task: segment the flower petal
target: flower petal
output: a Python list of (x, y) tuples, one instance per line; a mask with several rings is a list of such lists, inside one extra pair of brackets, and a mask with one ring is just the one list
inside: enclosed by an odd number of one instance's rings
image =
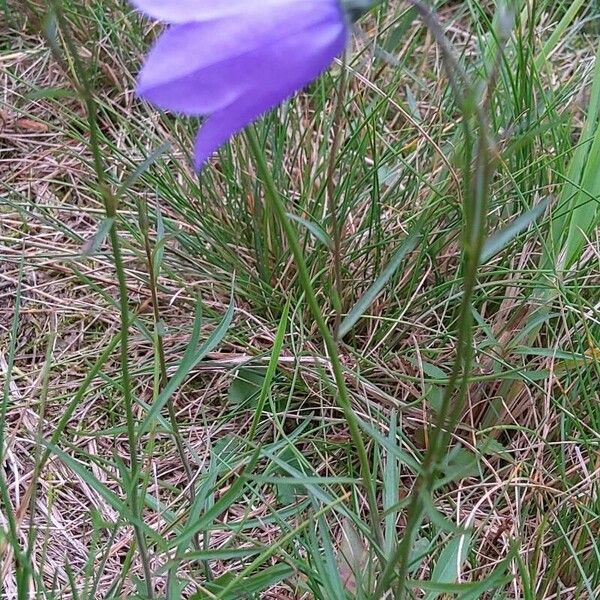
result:
[(212, 154), (234, 134), (261, 115), (276, 106), (319, 75), (344, 48), (347, 36), (346, 27), (344, 21), (332, 21), (293, 36), (289, 36), (254, 53), (248, 65), (252, 73), (251, 84), (245, 93), (229, 105), (211, 114), (201, 128), (197, 137), (194, 151), (196, 167), (200, 168)]
[[(138, 95), (162, 108), (193, 116), (205, 115), (228, 104), (240, 95), (241, 80), (232, 78), (235, 73), (235, 67), (230, 58), (224, 69), (220, 67), (217, 57), (225, 52), (223, 48), (211, 48), (211, 40), (215, 41), (211, 25), (194, 23), (172, 27), (161, 36), (149, 54), (139, 77), (137, 91)], [(211, 67), (206, 63), (211, 59), (215, 64)], [(189, 57), (197, 57), (195, 61)], [(230, 72), (225, 72), (228, 66)]]
[(314, 8), (323, 3), (324, 0), (131, 0), (132, 4), (141, 12), (152, 18), (174, 24), (207, 21), (227, 17), (242, 17), (258, 10), (269, 10), (279, 7), (291, 8), (295, 5), (312, 6)]
[[(346, 25), (336, 0), (321, 0), (318, 9), (305, 3), (287, 6), (266, 12), (262, 9), (247, 9), (243, 19), (220, 19), (213, 21), (176, 25), (162, 35), (148, 56), (139, 78), (138, 94), (160, 107), (193, 116), (207, 115), (230, 104), (246, 92), (259, 86), (270, 85), (277, 74), (273, 72), (274, 63), (283, 63), (283, 77), (289, 77), (290, 64), (307, 54), (306, 60), (320, 48), (319, 35), (331, 27), (338, 29)], [(296, 36), (308, 36), (291, 47), (286, 42)], [(317, 40), (317, 47), (312, 46), (312, 35)], [(285, 56), (285, 52), (294, 53), (295, 57)], [(321, 67), (310, 79), (320, 72)]]

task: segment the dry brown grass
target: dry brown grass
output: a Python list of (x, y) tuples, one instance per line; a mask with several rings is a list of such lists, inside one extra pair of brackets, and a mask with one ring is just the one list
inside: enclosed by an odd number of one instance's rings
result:
[[(68, 567), (81, 585), (88, 570), (103, 565), (96, 596), (101, 599), (125, 567), (134, 544), (133, 528), (119, 528), (113, 539), (107, 526), (99, 539), (90, 518), (91, 510), (108, 523), (118, 523), (120, 516), (101, 494), (55, 455), (36, 477), (39, 438), (49, 439), (66, 405), (83, 383), (90, 367), (119, 331), (118, 292), (112, 259), (106, 242), (93, 257), (85, 254), (103, 216), (102, 201), (94, 186), (83, 107), (70, 93), (59, 101), (31, 97), (31, 90), (71, 90), (69, 80), (30, 21), (20, 19), (0, 29), (0, 182), (0, 381), (5, 379), (10, 360), (11, 328), (18, 298), (20, 309), (6, 423), (5, 475), (21, 543), (26, 547), (31, 526), (38, 530), (31, 559), (34, 570), (65, 599), (71, 599)], [(497, 354), (525, 325), (531, 308), (521, 274), (538, 264), (540, 239), (532, 239), (508, 262), (513, 271), (497, 276), (502, 292), (479, 305), (481, 320), (491, 323), (497, 345), (479, 356), (474, 373), (483, 377), (470, 388), (466, 415), (454, 438), (480, 456), (481, 477), (465, 477), (439, 494), (435, 505), (452, 523), (473, 527), (472, 563), (464, 564), (459, 579), (472, 582), (486, 575), (509, 554), (514, 539), (521, 540), (520, 553), (540, 575), (555, 563), (551, 549), (569, 539), (583, 558), (596, 549), (591, 532), (598, 532), (598, 520), (575, 519), (566, 537), (548, 525), (570, 511), (589, 510), (596, 501), (600, 472), (599, 435), (586, 415), (572, 415), (586, 433), (564, 438), (559, 430), (572, 406), (560, 404), (578, 382), (561, 377), (568, 365), (552, 356), (531, 357), (528, 369), (549, 371), (545, 380), (510, 384), (493, 378)], [(452, 279), (460, 260), (456, 230), (417, 275), (410, 268), (370, 309), (371, 318), (357, 331), (361, 347), (343, 351), (358, 415), (387, 433), (378, 416), (381, 409), (401, 411), (405, 438), (419, 448), (426, 446), (431, 413), (425, 394), (433, 349), (439, 365), (450, 364), (455, 340), (448, 327), (452, 298), (428, 296), (442, 278)], [(272, 347), (277, 324), (272, 314), (251, 304), (250, 283), (236, 300), (233, 332), (193, 372), (175, 398), (177, 414), (196, 473), (206, 470), (216, 441), (246, 431), (253, 414), (231, 409), (226, 400), (234, 368), (259, 355), (264, 359)], [(299, 445), (323, 476), (345, 475), (348, 432), (324, 390), (322, 370), (329, 369), (310, 324), (295, 323), (280, 359), (281, 372), (290, 378), (297, 374), (302, 385), (289, 392), (294, 401), (284, 410), (286, 424), (313, 421), (329, 425), (317, 440), (305, 440)], [(186, 348), (195, 296), (199, 291), (210, 314), (203, 331), (208, 336), (229, 304), (230, 265), (208, 256), (215, 240), (208, 240), (196, 255), (175, 240), (160, 280), (160, 315), (165, 324), (169, 371), (172, 375)], [(115, 353), (90, 386), (60, 439), (60, 447), (87, 466), (99, 482), (121, 496), (114, 457), (127, 461), (129, 452), (121, 418), (118, 357)], [(170, 121), (136, 110), (131, 92), (130, 53), (112, 53), (109, 33), (101, 37), (98, 54), (105, 60), (98, 76), (101, 98), (115, 118), (101, 122), (103, 133), (114, 145), (106, 161), (115, 182), (124, 180), (126, 157), (135, 163), (140, 153), (126, 122), (141, 119), (154, 139), (178, 139)], [(188, 483), (170, 435), (156, 430), (142, 444), (155, 444), (151, 455), (144, 455), (144, 469), (149, 475), (148, 495), (162, 505), (145, 512), (147, 526), (167, 537), (175, 521), (186, 514)], [(442, 173), (448, 151), (427, 133), (446, 129), (437, 99), (447, 83), (440, 76), (418, 105), (420, 121), (392, 101), (397, 113), (383, 124), (381, 135), (393, 138), (408, 129), (406, 153), (414, 170)], [(130, 308), (150, 331), (153, 327), (150, 292), (133, 202), (126, 204), (119, 216), (133, 228), (123, 230)], [(137, 330), (131, 337), (130, 358), (138, 399), (149, 404), (153, 397), (154, 345)], [(276, 492), (265, 486), (262, 505), (249, 496), (232, 505), (220, 518), (223, 523), (267, 518), (278, 501)], [(540, 598), (585, 598), (577, 570), (566, 553), (564, 569), (540, 593)], [(370, 197), (354, 206), (345, 232), (356, 249), (369, 241)], [(411, 70), (433, 83), (442, 69), (432, 38), (426, 36)], [(397, 208), (392, 187), (382, 198), (386, 237), (401, 236), (406, 229), (406, 210)], [(13, 549), (0, 538), (0, 566), (6, 600), (17, 598)], [(362, 94), (383, 97), (375, 67), (357, 68), (353, 85)], [(268, 521), (242, 533), (245, 540), (273, 545), (285, 529)], [(478, 47), (466, 25), (456, 21), (449, 30), (455, 42), (475, 59)], [(160, 208), (175, 230), (194, 236), (196, 228), (170, 203)], [(350, 273), (367, 281), (377, 268), (366, 255), (349, 265)], [(583, 44), (575, 55), (566, 50), (555, 57), (556, 63), (592, 61), (592, 48)], [(263, 598), (310, 598), (310, 593), (294, 591), (294, 583), (267, 591)], [(273, 287), (284, 297), (295, 270), (287, 258)], [(229, 250), (243, 262), (254, 265), (253, 249), (233, 237)], [(215, 207), (210, 217), (226, 229), (237, 227), (231, 209)], [(213, 548), (241, 540), (226, 526), (210, 535)], [(503, 442), (503, 451), (482, 452), (481, 427)], [(573, 326), (569, 322), (552, 343), (557, 347), (573, 347)], [(522, 598), (522, 576), (513, 563), (515, 580), (506, 587), (506, 597)], [(307, 164), (319, 158), (321, 137), (303, 148)], [(500, 415), (491, 427), (481, 406), (498, 405)], [(428, 558), (413, 576), (428, 578), (434, 562)], [(403, 496), (411, 492), (414, 476), (402, 471)], [(596, 240), (591, 240), (584, 262), (600, 257)], [(228, 194), (228, 178), (216, 176), (216, 193)], [(395, 327), (385, 322), (391, 306), (404, 304), (407, 310), (394, 311)], [(428, 186), (421, 186), (413, 205), (420, 206), (429, 196)], [(231, 569), (231, 562), (217, 561), (212, 564), (215, 575)], [(289, 172), (301, 195), (303, 169)], [(175, 177), (185, 190), (189, 170), (182, 166)], [(366, 286), (348, 286), (348, 302)], [(262, 434), (267, 441), (278, 431), (275, 423)], [(410, 285), (413, 292), (405, 299), (394, 294)], [(163, 592), (167, 577), (157, 577), (157, 594)], [(564, 462), (559, 470), (553, 449), (560, 449)], [(130, 577), (123, 592), (126, 598), (135, 590)], [(129, 575), (141, 574), (136, 555)], [(561, 305), (564, 322), (575, 308)], [(0, 527), (7, 528), (6, 514), (0, 507)], [(455, 222), (440, 223), (441, 237)], [(479, 330), (477, 343), (484, 345), (487, 333)], [(461, 176), (453, 172), (449, 192)], [(156, 568), (165, 560), (161, 554), (151, 565)], [(515, 356), (499, 352), (508, 363)], [(95, 51), (84, 47), (84, 58)], [(218, 491), (227, 492), (231, 479)], [(383, 259), (393, 252), (385, 246)]]

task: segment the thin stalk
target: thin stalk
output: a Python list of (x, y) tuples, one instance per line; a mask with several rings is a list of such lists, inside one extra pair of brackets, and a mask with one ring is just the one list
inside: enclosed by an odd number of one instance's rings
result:
[(348, 80), (346, 64), (346, 54), (342, 58), (342, 69), (338, 84), (336, 100), (332, 122), (333, 138), (327, 171), (326, 182), (327, 199), (331, 222), (333, 246), (333, 287), (337, 296), (335, 311), (334, 333), (337, 340), (338, 332), (341, 321), (341, 305), (343, 284), (342, 279), (341, 256), (341, 228), (344, 224), (339, 222), (337, 214), (335, 198), (335, 183), (334, 179), (337, 159), (342, 138), (341, 133), (342, 128), (341, 123), (343, 114), (344, 102), (346, 95)]
[[(160, 316), (157, 275), (154, 264), (153, 254), (149, 231), (148, 207), (145, 200), (141, 200), (138, 204), (138, 222), (143, 239), (147, 265), (155, 331), (154, 333), (159, 369), (158, 394), (164, 389), (168, 381), (166, 358), (162, 334), (159, 330)], [(188, 495), (190, 506), (193, 506), (196, 498), (194, 477), (185, 449), (178, 422), (174, 403), (171, 397), (167, 400), (167, 408), (173, 436), (179, 457), (185, 473), (188, 484)], [(167, 589), (171, 590), (171, 582), (174, 577), (174, 570), (169, 570), (167, 585)], [(196, 549), (200, 549), (199, 539), (197, 534), (193, 539), (193, 544)], [(208, 579), (213, 575), (207, 562), (206, 567)]]
[[(149, 226), (146, 202), (142, 201), (138, 208), (139, 224), (143, 239), (146, 256), (154, 324), (157, 329), (160, 322), (160, 313), (157, 289), (157, 275), (155, 271), (152, 248), (149, 235)], [(181, 434), (172, 397), (168, 399), (167, 406), (173, 436), (189, 485), (189, 498), (192, 505), (195, 499), (194, 476), (189, 461), (185, 452), (185, 446)], [(168, 380), (168, 376), (166, 364), (166, 359), (162, 334), (156, 330), (156, 346), (160, 371), (159, 392), (163, 390)]]
[[(473, 326), (472, 303), (483, 246), (487, 235), (487, 221), (490, 187), (495, 167), (495, 156), (494, 145), (490, 135), (486, 109), (495, 81), (495, 74), (491, 79), (484, 102), (478, 102), (467, 75), (454, 55), (442, 29), (431, 8), (419, 0), (409, 0), (433, 34), (444, 55), (446, 70), (458, 104), (462, 111), (466, 153), (464, 165), (464, 184), (466, 192), (464, 199), (465, 231), (463, 242), (463, 259), (464, 263), (463, 290), (458, 319), (458, 335), (455, 360), (430, 439), (407, 511), (406, 526), (401, 541), (385, 566), (376, 588), (375, 597), (380, 598), (390, 586), (394, 589), (394, 597), (401, 600), (407, 596), (406, 582), (409, 576), (410, 560), (414, 537), (422, 521), (425, 508), (424, 497), (433, 492), (439, 466), (444, 457), (451, 440), (452, 433), (460, 418), (468, 389), (470, 369), (473, 357)], [(473, 133), (473, 123), (478, 130), (477, 142)], [(473, 177), (471, 173), (473, 156), (476, 160)], [(397, 579), (398, 583), (394, 586), (392, 582)]]
[(34, 468), (30, 486), (25, 493), (29, 495), (28, 502), (29, 506), (30, 524), (28, 535), (28, 554), (32, 555), (37, 532), (37, 528), (34, 526), (37, 495), (42, 468), (42, 450), (44, 437), (43, 433), (45, 421), (52, 361), (57, 332), (57, 327), (56, 318), (55, 318), (47, 341), (40, 394), (38, 421), (36, 429), (36, 442), (34, 452)]
[[(142, 522), (142, 513), (138, 497), (137, 482), (139, 473), (138, 448), (135, 418), (133, 408), (134, 404), (129, 366), (129, 330), (130, 314), (128, 300), (128, 293), (125, 269), (117, 227), (117, 200), (111, 192), (105, 176), (106, 171), (102, 157), (99, 132), (97, 106), (91, 86), (77, 50), (70, 35), (68, 24), (62, 11), (61, 3), (57, 0), (50, 0), (52, 10), (63, 37), (68, 52), (73, 62), (76, 78), (73, 82), (85, 106), (90, 134), (90, 145), (95, 173), (105, 209), (106, 217), (112, 219), (109, 237), (113, 253), (118, 283), (119, 295), (121, 335), (120, 340), (120, 360), (122, 385), (129, 453), (131, 477), (131, 488), (126, 491), (132, 513), (138, 522)], [(133, 526), (139, 550), (145, 581), (148, 600), (154, 599), (152, 575), (145, 536), (139, 525), (134, 522)], [(51, 46), (60, 59), (55, 39), (49, 39)]]
[[(288, 216), (270, 171), (255, 129), (251, 126), (247, 131), (248, 142), (265, 189), (267, 199), (281, 224), (298, 270), (298, 278), (328, 353), (338, 393), (337, 400), (348, 426), (351, 438), (355, 447), (360, 467), (360, 474), (366, 492), (372, 533), (377, 546), (381, 547), (382, 541), (379, 514), (375, 490), (375, 482), (372, 476), (369, 460), (356, 415), (352, 409), (350, 397), (346, 383), (336, 341), (327, 324), (318, 302), (298, 238), (297, 234)], [(377, 553), (381, 554), (377, 547)]]
[[(376, 590), (376, 598), (383, 594), (386, 582), (391, 581), (397, 568), (398, 587), (396, 591), (396, 598), (404, 598), (405, 588), (410, 566), (410, 558), (414, 536), (422, 521), (424, 509), (423, 495), (431, 493), (434, 488), (439, 465), (450, 442), (452, 433), (460, 417), (469, 382), (469, 376), (473, 355), (472, 299), (476, 283), (481, 253), (487, 229), (483, 221), (472, 244), (465, 243), (465, 262), (464, 289), (459, 315), (459, 328), (456, 359), (447, 385), (445, 389), (436, 425), (431, 434), (429, 446), (422, 463), (420, 475), (407, 511), (406, 525), (402, 539), (395, 552), (386, 565), (380, 580), (382, 586)], [(479, 208), (487, 214), (488, 193), (492, 170), (489, 154), (489, 149), (481, 139), (478, 148), (478, 161), (482, 161), (482, 169), (475, 179), (475, 194), (479, 201)]]
[[(18, 600), (26, 598), (30, 591), (30, 583), (32, 572), (32, 566), (19, 541), (19, 533), (17, 521), (5, 476), (5, 469), (0, 467), (0, 506), (3, 506), (6, 524), (2, 529), (2, 534), (5, 541), (2, 558), (2, 566), (11, 559), (10, 554), (11, 548), (14, 556), (14, 566)], [(0, 405), (0, 465), (4, 465), (6, 437), (6, 415), (10, 399), (10, 387), (15, 360), (19, 330), (21, 307), (21, 295), (24, 261), (21, 259), (17, 284), (11, 329), (9, 339), (8, 357), (3, 388), (2, 401)], [(0, 579), (0, 597), (4, 597), (4, 582)]]
[[(110, 232), (110, 238), (118, 280), (120, 303), (121, 332), (120, 355), (122, 383), (130, 461), (131, 479), (131, 488), (128, 495), (132, 512), (141, 522), (142, 518), (137, 489), (137, 482), (139, 471), (139, 464), (137, 454), (138, 443), (135, 428), (135, 417), (133, 411), (133, 398), (129, 368), (129, 311), (125, 270), (118, 233), (114, 222)], [(148, 598), (152, 600), (153, 596), (152, 573), (150, 568), (146, 541), (143, 533), (138, 525), (133, 524), (145, 574)], [(116, 207), (107, 202), (106, 211), (108, 217), (116, 218)]]

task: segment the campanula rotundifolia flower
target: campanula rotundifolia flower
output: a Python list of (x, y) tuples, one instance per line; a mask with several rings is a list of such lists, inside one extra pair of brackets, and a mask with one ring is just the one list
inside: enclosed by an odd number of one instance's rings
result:
[(197, 168), (201, 168), (208, 158), (235, 133), (318, 77), (343, 50), (348, 40), (350, 20), (367, 7), (369, 0), (132, 0), (134, 5), (144, 14), (171, 25), (161, 35), (149, 53), (139, 76), (137, 94), (160, 108), (190, 116), (205, 117), (196, 139), (194, 157)]

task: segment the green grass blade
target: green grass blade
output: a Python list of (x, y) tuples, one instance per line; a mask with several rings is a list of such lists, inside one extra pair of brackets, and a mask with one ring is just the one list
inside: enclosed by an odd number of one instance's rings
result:
[(404, 260), (417, 246), (421, 236), (421, 227), (415, 227), (411, 233), (404, 240), (388, 264), (376, 280), (365, 293), (357, 302), (340, 324), (338, 334), (341, 339), (348, 334), (357, 322), (366, 312), (369, 307), (376, 299), (394, 275)]
[(234, 303), (232, 298), (230, 304), (221, 321), (203, 344), (197, 346), (200, 333), (201, 317), (201, 310), (197, 308), (194, 327), (188, 348), (176, 372), (169, 380), (164, 388), (156, 399), (146, 417), (139, 427), (139, 435), (149, 430), (152, 424), (156, 420), (166, 403), (186, 379), (193, 368), (210, 352), (220, 343), (226, 334), (232, 322), (234, 313)]

